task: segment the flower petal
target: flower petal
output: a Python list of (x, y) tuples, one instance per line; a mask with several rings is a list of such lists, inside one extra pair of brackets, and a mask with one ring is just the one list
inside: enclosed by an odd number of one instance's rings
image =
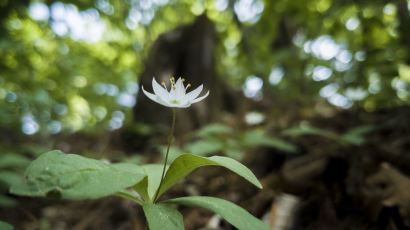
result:
[(144, 89), (143, 85), (142, 87), (142, 90), (145, 95), (149, 98), (155, 102), (156, 102), (164, 106), (171, 107), (167, 104), (169, 103), (167, 103), (162, 100), (161, 99), (161, 98), (154, 94), (150, 93)]
[(191, 103), (183, 103), (185, 104), (180, 104), (174, 107), (182, 108), (185, 108), (190, 107)]
[(162, 101), (168, 101), (170, 98), (170, 93), (159, 84), (156, 82), (155, 78), (153, 78), (152, 83), (153, 90), (155, 94), (156, 95), (162, 99)]
[(178, 80), (177, 80), (175, 85), (176, 89), (175, 88), (176, 94), (176, 98), (180, 100), (185, 97), (186, 91), (184, 87), (182, 78), (178, 78)]
[(162, 103), (159, 104), (161, 104), (168, 107), (174, 107), (174, 106), (167, 102), (162, 100), (159, 96), (157, 96), (157, 100)]
[(190, 107), (191, 104), (185, 104), (187, 105), (182, 105), (177, 108), (186, 108)]
[(191, 101), (198, 97), (201, 92), (203, 88), (203, 85), (200, 85), (200, 86), (196, 88), (196, 89), (192, 91), (187, 94), (186, 93), (186, 97), (187, 101)]
[(204, 99), (209, 95), (209, 91), (206, 91), (208, 92), (204, 95), (191, 101), (191, 104), (196, 103)]
[(171, 87), (171, 89), (169, 93), (169, 99), (170, 101), (177, 100), (178, 100), (176, 92), (176, 89), (173, 87)]

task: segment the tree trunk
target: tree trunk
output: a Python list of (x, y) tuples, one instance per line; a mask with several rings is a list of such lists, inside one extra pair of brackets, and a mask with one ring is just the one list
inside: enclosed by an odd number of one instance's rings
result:
[[(191, 90), (197, 87), (201, 84), (204, 84), (204, 93), (210, 89), (210, 96), (203, 101), (193, 105), (187, 109), (179, 109), (177, 112), (177, 133), (184, 133), (190, 131), (218, 118), (223, 109), (227, 109), (234, 110), (237, 106), (230, 89), (221, 81), (218, 78), (215, 71), (215, 61), (214, 61), (216, 42), (216, 35), (214, 25), (205, 15), (201, 15), (191, 24), (178, 27), (171, 31), (161, 35), (154, 43), (149, 54), (148, 60), (145, 64), (145, 69), (139, 79), (139, 83), (150, 92), (152, 79), (154, 76), (158, 82), (167, 82), (171, 76), (185, 78), (187, 83), (192, 85)], [(141, 122), (157, 126), (169, 126), (171, 111), (170, 109), (155, 103), (151, 101), (140, 91), (137, 97), (137, 101), (134, 111), (134, 117), (136, 122)]]

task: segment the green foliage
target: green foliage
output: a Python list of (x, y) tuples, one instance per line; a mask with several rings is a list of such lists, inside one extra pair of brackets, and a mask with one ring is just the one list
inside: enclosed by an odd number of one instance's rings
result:
[(359, 126), (361, 127), (356, 127), (349, 130), (339, 138), (343, 141), (350, 144), (356, 145), (360, 145), (364, 143), (365, 143), (365, 135), (375, 130), (377, 128), (374, 126)]
[(26, 171), (24, 182), (12, 186), (11, 192), (18, 195), (45, 197), (53, 196), (68, 199), (95, 199), (107, 196), (114, 195), (133, 201), (142, 206), (149, 226), (151, 230), (172, 229), (184, 229), (182, 215), (175, 209), (168, 204), (173, 203), (201, 207), (219, 214), (239, 229), (265, 229), (265, 225), (243, 209), (227, 201), (209, 197), (191, 197), (179, 198), (159, 203), (154, 199), (165, 192), (198, 167), (207, 166), (222, 166), (234, 172), (259, 188), (263, 187), (251, 171), (240, 163), (230, 158), (218, 156), (208, 157), (203, 157), (190, 154), (184, 154), (176, 158), (167, 169), (162, 185), (160, 185), (162, 169), (163, 165), (155, 164), (148, 164), (140, 166), (128, 163), (118, 163), (114, 164), (87, 158), (73, 154), (67, 154), (56, 150), (42, 154), (30, 164)]
[(229, 135), (233, 132), (232, 128), (224, 124), (220, 123), (212, 123), (214, 124), (209, 124), (203, 127), (194, 134), (198, 137), (205, 138), (207, 138), (212, 137), (216, 135), (218, 136)]
[(7, 207), (15, 206), (17, 203), (17, 201), (15, 199), (11, 198), (6, 195), (1, 194), (0, 197), (0, 206)]
[(255, 128), (243, 131), (234, 130), (229, 126), (219, 123), (215, 123), (213, 124), (207, 125), (194, 133), (195, 140), (184, 145), (182, 149), (185, 152), (195, 153), (195, 155), (206, 156), (217, 153), (221, 153), (235, 159), (240, 159), (243, 157), (243, 153), (248, 150), (263, 147), (267, 147), (272, 148), (289, 153), (297, 153), (297, 148), (296, 146), (277, 137), (273, 137), (265, 131), (259, 128)]
[(22, 179), (21, 175), (18, 173), (10, 171), (0, 171), (0, 181), (1, 181), (5, 183), (9, 186), (13, 186), (19, 184)]
[(262, 189), (262, 185), (260, 183), (250, 170), (240, 163), (230, 158), (218, 156), (207, 157), (203, 157), (190, 154), (184, 154), (179, 157), (173, 161), (166, 173), (163, 183), (158, 193), (160, 195), (165, 192), (180, 180), (197, 168), (204, 166), (221, 166), (226, 168), (232, 171), (241, 176), (257, 187)]
[(290, 128), (282, 131), (284, 132), (281, 132), (285, 135), (296, 137), (298, 136), (311, 135), (317, 135), (325, 137), (334, 138), (336, 138), (336, 134), (330, 131), (314, 127), (310, 125), (305, 123), (301, 123), (299, 126)]
[(143, 205), (143, 209), (150, 229), (153, 230), (169, 229), (170, 230), (183, 230), (184, 228), (183, 217), (176, 209), (172, 208), (165, 204), (152, 204), (148, 203)]
[(141, 166), (145, 172), (146, 178), (135, 186), (136, 191), (140, 193), (144, 200), (152, 202), (160, 184), (162, 169), (163, 169), (163, 165), (159, 164), (150, 164), (146, 165)]
[(12, 230), (14, 229), (13, 226), (5, 222), (1, 221), (0, 222), (0, 229), (3, 230)]
[(0, 169), (8, 168), (23, 167), (27, 166), (30, 161), (27, 158), (16, 153), (8, 153), (0, 155)]
[(270, 136), (264, 131), (261, 129), (256, 129), (245, 133), (243, 137), (243, 142), (242, 142), (245, 146), (254, 147), (270, 147), (278, 149), (287, 152), (291, 153), (295, 153), (298, 149), (294, 145), (277, 138), (274, 138)]
[(6, 194), (11, 186), (14, 186), (22, 182), (22, 170), (28, 165), (30, 161), (26, 157), (13, 152), (8, 152), (0, 155), (0, 185), (1, 189), (0, 198), (0, 206), (4, 206), (7, 207), (16, 205), (17, 202)]
[[(254, 75), (264, 80), (263, 97), (270, 97), (274, 92), (275, 100), (283, 103), (298, 102), (301, 108), (317, 108), (312, 105), (326, 101), (335, 106), (346, 108), (353, 104), (371, 110), (381, 105), (403, 104), (409, 101), (409, 67), (406, 63), (406, 48), (402, 38), (410, 36), (401, 27), (408, 28), (398, 15), (398, 5), (394, 2), (373, 1), (336, 3), (329, 0), (299, 1), (273, 1), (256, 0), (247, 7), (249, 16), (244, 18), (240, 0), (222, 7), (212, 1), (205, 1), (151, 2), (143, 7), (139, 1), (124, 1), (118, 2), (86, 0), (79, 2), (48, 2), (28, 1), (19, 8), (9, 8), (2, 17), (0, 44), (0, 125), (33, 134), (37, 128), (27, 131), (27, 127), (36, 127), (43, 133), (53, 133), (84, 130), (98, 132), (108, 127), (114, 129), (111, 123), (118, 112), (129, 115), (129, 107), (118, 102), (121, 96), (136, 96), (135, 83), (152, 44), (159, 35), (179, 25), (190, 22), (198, 15), (205, 12), (215, 24), (219, 43), (215, 57), (218, 74), (226, 79), (231, 86), (241, 88), (248, 77)], [(89, 27), (96, 28), (102, 25), (104, 29), (102, 36), (79, 36), (75, 29), (68, 27), (65, 19), (54, 18), (53, 11), (59, 7), (67, 10), (81, 18), (94, 17), (96, 22)], [(30, 12), (37, 3), (44, 7), (52, 14), (42, 19), (37, 18)], [(325, 77), (317, 78), (319, 69), (325, 69)], [(319, 93), (328, 86), (332, 88), (328, 93)], [(126, 117), (123, 124), (128, 124), (130, 120)], [(32, 123), (24, 125), (29, 119)]]
[(344, 134), (339, 134), (332, 131), (314, 127), (306, 123), (302, 123), (298, 126), (287, 129), (282, 132), (285, 135), (295, 137), (309, 135), (315, 135), (330, 139), (335, 141), (341, 144), (354, 145), (362, 145), (365, 141), (365, 135), (375, 130), (376, 126), (372, 125), (355, 127), (348, 130)]
[(111, 164), (105, 162), (87, 158), (78, 155), (61, 153), (61, 151), (51, 151), (41, 155), (41, 156), (30, 164), (26, 171), (24, 183), (12, 186), (10, 191), (15, 194), (29, 196), (38, 196), (42, 197), (49, 196), (53, 196), (71, 199), (84, 199), (91, 198), (95, 199), (114, 194), (134, 185), (143, 179), (144, 175), (140, 167), (129, 163)]
[[(12, 186), (11, 192), (20, 195), (45, 197), (50, 195), (70, 199), (84, 199), (91, 198), (95, 199), (121, 192), (125, 189), (133, 186), (147, 201), (152, 202), (155, 194), (159, 188), (162, 165), (155, 164), (151, 164), (140, 166), (128, 163), (124, 163), (110, 164), (105, 162), (87, 158), (73, 154), (66, 154), (60, 151), (54, 150), (43, 154), (29, 165), (25, 174), (25, 180)], [(250, 170), (235, 160), (225, 157), (218, 156), (208, 157), (202, 157), (190, 154), (183, 154), (173, 161), (166, 172), (163, 184), (158, 192), (159, 196), (180, 180), (198, 167), (214, 165), (224, 167), (238, 174), (259, 188), (263, 187)]]
[[(186, 152), (186, 151), (176, 146), (170, 146), (169, 152), (168, 161), (169, 164), (173, 162), (177, 157), (181, 155), (181, 153)], [(159, 150), (163, 157), (164, 159), (165, 157), (166, 151), (168, 146), (162, 145), (160, 147), (159, 145)]]
[(221, 216), (235, 227), (241, 230), (254, 229), (263, 230), (267, 230), (270, 228), (260, 220), (254, 217), (248, 212), (242, 208), (228, 201), (219, 198), (211, 197), (192, 196), (190, 197), (183, 197), (172, 199), (165, 202), (183, 205), (203, 208), (211, 211)]
[(222, 142), (224, 141), (216, 138), (210, 138), (208, 139), (199, 140), (186, 144), (184, 147), (185, 151), (188, 152), (194, 152), (198, 155), (205, 156), (215, 153), (220, 152), (224, 152), (225, 148), (224, 147), (225, 143)]

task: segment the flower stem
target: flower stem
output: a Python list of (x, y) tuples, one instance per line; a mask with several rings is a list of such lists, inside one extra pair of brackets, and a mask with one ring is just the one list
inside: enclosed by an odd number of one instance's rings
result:
[(166, 167), (168, 159), (170, 147), (173, 141), (173, 136), (175, 129), (176, 114), (176, 110), (174, 107), (172, 110), (172, 123), (170, 131), (168, 137), (168, 144), (166, 152), (164, 164), (161, 178), (160, 183), (153, 200), (154, 202), (157, 200), (163, 181), (165, 175)]

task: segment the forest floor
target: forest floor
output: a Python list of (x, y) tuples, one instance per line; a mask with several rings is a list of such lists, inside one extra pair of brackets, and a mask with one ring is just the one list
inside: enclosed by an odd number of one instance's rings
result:
[[(309, 122), (315, 126), (337, 133), (341, 133), (354, 127), (372, 127), (372, 131), (365, 135), (363, 142), (355, 145), (342, 143), (320, 135), (308, 135), (292, 138), (290, 140), (302, 150), (300, 154), (290, 155), (273, 149), (263, 148), (247, 152), (243, 162), (263, 181), (264, 189), (258, 190), (237, 176), (223, 169), (215, 167), (197, 170), (182, 183), (176, 186), (162, 198), (191, 195), (203, 195), (221, 197), (239, 204), (255, 215), (265, 220), (273, 226), (279, 222), (278, 218), (285, 219), (290, 229), (407, 229), (410, 222), (410, 157), (410, 106), (368, 112), (356, 110), (342, 112), (331, 118), (317, 118)], [(116, 198), (109, 198), (92, 201), (63, 201), (59, 200), (24, 198), (18, 197), (18, 206), (11, 208), (0, 208), (0, 218), (14, 225), (18, 229), (145, 229), (145, 222), (142, 210), (130, 202)], [(234, 229), (232, 227), (207, 211), (193, 208), (180, 208), (184, 217), (186, 229), (211, 229), (216, 226), (220, 229)], [(288, 195), (292, 198), (292, 207), (288, 213), (277, 215), (282, 206), (283, 197)]]

